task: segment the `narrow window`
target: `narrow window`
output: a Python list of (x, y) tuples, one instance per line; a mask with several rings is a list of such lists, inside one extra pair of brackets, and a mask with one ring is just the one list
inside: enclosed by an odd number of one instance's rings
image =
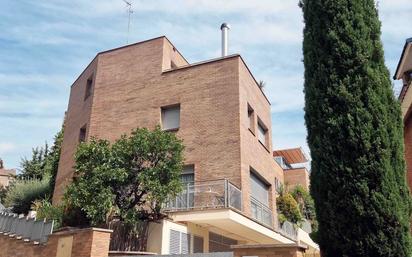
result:
[(254, 116), (254, 111), (252, 107), (248, 104), (248, 126), (249, 130), (250, 130), (254, 133), (255, 133)]
[(180, 254), (180, 247), (181, 243), (180, 232), (175, 230), (170, 230), (169, 247), (169, 253), (172, 254)]
[(181, 193), (181, 196), (177, 203), (177, 206), (184, 209), (189, 208), (193, 208), (195, 203), (194, 200), (195, 200), (195, 196), (194, 175), (194, 165), (187, 165), (183, 167), (183, 168), (181, 176), (181, 180), (183, 185), (183, 189)]
[(180, 105), (176, 105), (174, 106), (166, 107), (162, 107), (161, 110), (161, 115), (162, 129), (165, 130), (178, 130), (180, 126)]
[(81, 129), (80, 127), (79, 136), (79, 142), (85, 142), (86, 138), (86, 125), (84, 125)]
[(266, 148), (267, 146), (267, 131), (268, 131), (265, 125), (259, 120), (258, 123), (258, 139)]
[(93, 80), (93, 75), (91, 76), (87, 79), (86, 86), (86, 88), (84, 100), (86, 100), (90, 96), (92, 92)]

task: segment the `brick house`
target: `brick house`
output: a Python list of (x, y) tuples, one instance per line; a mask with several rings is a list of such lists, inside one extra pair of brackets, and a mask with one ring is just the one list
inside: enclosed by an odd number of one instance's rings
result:
[(398, 98), (401, 104), (401, 108), (404, 125), (404, 135), (405, 153), (405, 157), (407, 169), (407, 182), (411, 190), (412, 188), (412, 114), (412, 90), (410, 89), (412, 82), (412, 37), (406, 40), (394, 77), (393, 75), (394, 80), (402, 80), (403, 85), (400, 93)]
[(276, 194), (276, 182), (284, 182), (283, 168), (273, 159), (272, 151), (271, 114), (270, 103), (240, 55), (236, 54), (192, 64), (188, 62), (166, 37), (164, 36), (99, 53), (72, 84), (65, 124), (65, 132), (53, 199), (53, 203), (58, 203), (73, 175), (73, 155), (79, 142), (94, 137), (113, 140), (137, 127), (154, 128), (158, 125), (183, 139), (185, 146), (185, 165), (182, 175), (185, 187), (181, 195), (165, 207), (171, 218), (150, 226), (148, 250), (159, 254), (228, 251), (231, 245), (250, 244), (292, 244), (300, 241), (316, 252), (318, 247), (303, 230), (299, 229), (295, 235), (288, 234), (278, 226), (275, 200)]
[(306, 166), (308, 165), (309, 159), (301, 148), (293, 148), (289, 149), (285, 149), (277, 150), (273, 151), (273, 155), (277, 163), (282, 167), (284, 175), (284, 184), (287, 189), (291, 189), (299, 185), (303, 187), (309, 191), (310, 181), (309, 172)]
[(15, 178), (16, 174), (16, 170), (12, 169), (6, 169), (4, 166), (3, 161), (4, 160), (0, 159), (0, 186), (6, 187), (10, 185), (10, 181), (11, 183)]

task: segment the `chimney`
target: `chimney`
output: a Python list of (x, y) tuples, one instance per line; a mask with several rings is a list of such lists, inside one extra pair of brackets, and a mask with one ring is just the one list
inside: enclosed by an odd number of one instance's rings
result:
[(224, 23), (221, 25), (222, 37), (222, 57), (223, 57), (227, 56), (228, 52), (228, 30), (230, 29), (230, 25), (226, 23)]

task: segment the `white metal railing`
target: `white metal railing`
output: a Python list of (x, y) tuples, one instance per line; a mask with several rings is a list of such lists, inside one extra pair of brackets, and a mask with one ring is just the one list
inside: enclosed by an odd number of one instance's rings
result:
[(50, 234), (52, 234), (54, 222), (53, 221), (37, 220), (36, 222), (35, 218), (20, 217), (16, 214), (3, 212), (0, 212), (0, 234), (6, 235), (12, 238), (22, 239), (25, 241), (31, 241), (35, 243), (46, 243)]
[(262, 203), (258, 200), (252, 196), (251, 197), (251, 204), (252, 218), (253, 218), (267, 226), (272, 227), (273, 227), (273, 216), (272, 212), (269, 208), (269, 207)]
[(241, 190), (231, 183), (226, 178), (221, 180), (207, 181), (200, 181), (183, 184), (183, 188), (182, 192), (168, 202), (163, 209), (168, 212), (175, 211), (198, 209), (225, 208), (232, 208), (242, 210), (242, 197)]

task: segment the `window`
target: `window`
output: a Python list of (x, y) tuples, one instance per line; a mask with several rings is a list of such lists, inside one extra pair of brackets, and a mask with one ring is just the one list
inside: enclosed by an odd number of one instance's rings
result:
[(255, 171), (251, 171), (250, 174), (250, 186), (251, 196), (263, 204), (267, 206), (269, 206), (269, 186), (260, 178), (253, 172)]
[(169, 249), (169, 253), (172, 254), (188, 254), (190, 251), (190, 246), (191, 240), (190, 234), (188, 234), (174, 230), (170, 230)]
[(165, 130), (175, 130), (179, 129), (180, 125), (180, 105), (168, 107), (162, 107), (161, 110), (161, 115), (162, 129)]
[(278, 178), (276, 176), (275, 178), (275, 182), (274, 184), (276, 192), (280, 194), (282, 190), (283, 185), (282, 184)]
[(269, 207), (269, 184), (264, 181), (259, 177), (255, 171), (251, 170), (250, 175), (250, 181), (251, 201), (250, 205), (251, 209), (251, 216), (255, 219), (264, 224), (272, 227), (273, 223), (273, 218), (272, 213)]
[(86, 129), (87, 125), (84, 125), (81, 129), (80, 127), (79, 136), (79, 142), (84, 142), (86, 139)]
[(203, 237), (198, 236), (194, 236), (193, 239), (193, 253), (203, 253), (204, 250), (203, 249), (204, 242)]
[(212, 232), (209, 232), (209, 252), (225, 252), (234, 251), (231, 249), (231, 245), (235, 245), (239, 243), (235, 240)]
[(258, 123), (258, 139), (266, 148), (267, 146), (267, 129), (265, 125), (259, 120)]
[(249, 130), (253, 132), (254, 133), (255, 133), (254, 116), (254, 111), (250, 105), (248, 103), (248, 126)]
[(175, 198), (177, 199), (176, 203), (176, 207), (183, 208), (190, 208), (194, 207), (195, 192), (194, 179), (194, 165), (185, 165), (182, 171), (181, 178), (181, 179), (183, 186), (182, 192), (180, 193), (179, 197)]
[(93, 75), (91, 75), (87, 80), (86, 84), (86, 88), (84, 100), (85, 100), (90, 96), (92, 92), (93, 80)]
[(187, 165), (183, 167), (182, 176), (181, 174), (181, 179), (182, 183), (193, 183), (194, 181), (194, 165)]

